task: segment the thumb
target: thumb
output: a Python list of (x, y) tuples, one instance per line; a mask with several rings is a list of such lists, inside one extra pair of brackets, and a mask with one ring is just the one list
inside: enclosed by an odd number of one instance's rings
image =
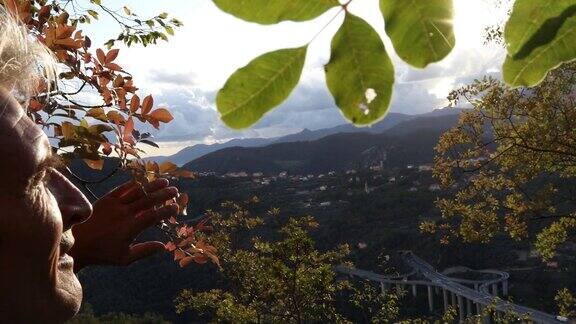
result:
[(130, 247), (130, 251), (128, 257), (128, 262), (129, 264), (152, 255), (160, 252), (165, 251), (165, 247), (163, 243), (156, 241), (150, 241), (146, 242), (140, 243), (135, 244)]

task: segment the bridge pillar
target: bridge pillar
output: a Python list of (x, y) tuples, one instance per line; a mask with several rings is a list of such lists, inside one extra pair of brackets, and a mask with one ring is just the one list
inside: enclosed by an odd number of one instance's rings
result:
[(431, 286), (427, 286), (428, 294), (428, 301), (429, 311), (432, 312), (433, 312), (434, 308), (434, 302), (433, 295), (433, 291)]
[(506, 297), (508, 296), (508, 280), (504, 280), (503, 283), (503, 296)]
[(479, 289), (479, 284), (474, 284), (474, 290), (478, 291)]
[(458, 302), (458, 310), (460, 321), (461, 322), (463, 322), (465, 320), (466, 316), (466, 311), (464, 307), (464, 304), (463, 297), (459, 295), (457, 296)]
[(415, 298), (417, 295), (417, 287), (414, 283), (414, 285), (412, 285), (412, 293)]
[(387, 288), (385, 283), (384, 282), (380, 282), (381, 290), (382, 295), (386, 295)]
[(492, 286), (492, 295), (497, 296), (498, 296), (498, 283), (494, 283)]
[(468, 299), (466, 300), (467, 304), (467, 315), (470, 316), (473, 314), (472, 300)]
[(456, 295), (455, 293), (451, 292), (451, 305), (455, 305), (457, 304), (457, 300)]
[(448, 309), (448, 305), (449, 307), (448, 302), (449, 304), (447, 293), (448, 292), (444, 289), (442, 289), (443, 297), (444, 311), (446, 312)]

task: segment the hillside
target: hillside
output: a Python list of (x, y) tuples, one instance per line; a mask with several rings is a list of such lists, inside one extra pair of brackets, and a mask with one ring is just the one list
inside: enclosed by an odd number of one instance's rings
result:
[(223, 173), (244, 171), (249, 173), (256, 172), (275, 173), (286, 171), (293, 173), (319, 173), (354, 168), (372, 160), (371, 156), (376, 152), (380, 155), (385, 156), (384, 163), (386, 167), (396, 167), (406, 164), (428, 163), (432, 161), (433, 155), (433, 148), (437, 142), (439, 136), (457, 122), (458, 114), (433, 115), (411, 118), (392, 127), (380, 134), (375, 134), (366, 132), (354, 133), (341, 133), (324, 137), (315, 141), (281, 143), (255, 148), (232, 147), (213, 152), (188, 163), (183, 167), (194, 171)]
[(261, 147), (272, 144), (292, 142), (312, 141), (335, 134), (342, 133), (357, 133), (362, 132), (375, 133), (381, 133), (395, 126), (404, 121), (414, 118), (414, 116), (398, 113), (390, 113), (385, 119), (368, 128), (359, 128), (349, 124), (340, 125), (335, 127), (316, 130), (305, 129), (300, 132), (280, 137), (268, 138), (257, 138), (235, 139), (223, 143), (205, 144), (198, 144), (191, 146), (185, 148), (173, 155), (168, 157), (164, 156), (150, 157), (148, 159), (160, 162), (168, 160), (180, 166), (210, 153), (223, 149), (231, 147)]

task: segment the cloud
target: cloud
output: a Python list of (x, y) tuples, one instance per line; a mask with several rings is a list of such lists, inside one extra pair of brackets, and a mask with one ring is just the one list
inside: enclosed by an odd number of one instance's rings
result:
[(174, 86), (193, 86), (195, 83), (195, 79), (196, 75), (192, 72), (180, 72), (176, 71), (156, 70), (151, 70), (149, 73), (149, 82), (152, 84), (158, 84)]

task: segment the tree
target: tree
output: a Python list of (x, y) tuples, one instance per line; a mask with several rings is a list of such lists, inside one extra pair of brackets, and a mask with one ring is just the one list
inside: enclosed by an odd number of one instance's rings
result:
[[(212, 0), (222, 10), (246, 21), (267, 25), (287, 21), (304, 21), (313, 19), (336, 7), (340, 8), (329, 24), (342, 12), (346, 17), (332, 41), (330, 61), (325, 66), (327, 86), (344, 117), (359, 127), (375, 123), (384, 117), (388, 110), (394, 82), (394, 69), (381, 38), (374, 28), (364, 20), (349, 11), (349, 4), (353, 1), (319, 0), (282, 1), (252, 0), (240, 2), (233, 0)], [(489, 29), (489, 37), (498, 37), (503, 34), (508, 54), (503, 65), (504, 80), (511, 86), (533, 86), (539, 83), (549, 71), (564, 62), (570, 62), (576, 58), (576, 49), (571, 45), (576, 39), (576, 3), (572, 0), (555, 1), (551, 3), (528, 0), (517, 0), (504, 30), (498, 29)], [(283, 102), (297, 85), (304, 65), (308, 46), (324, 28), (317, 33), (310, 35), (311, 41), (299, 48), (277, 50), (261, 55), (231, 75), (217, 96), (217, 105), (223, 121), (232, 128), (245, 128), (254, 124), (266, 113)], [(428, 64), (440, 61), (450, 53), (455, 44), (452, 22), (453, 5), (451, 0), (410, 1), (379, 0), (380, 8), (385, 21), (385, 31), (399, 57), (414, 68), (425, 68)]]
[[(205, 292), (196, 293), (189, 290), (183, 291), (177, 299), (177, 313), (193, 310), (206, 316), (211, 320), (221, 322), (273, 322), (296, 323), (329, 321), (333, 322), (342, 320), (335, 307), (335, 296), (346, 286), (336, 280), (333, 266), (340, 264), (348, 253), (348, 246), (341, 246), (332, 251), (320, 252), (314, 248), (314, 242), (307, 232), (318, 225), (311, 216), (288, 220), (277, 233), (277, 240), (266, 241), (246, 232), (264, 223), (261, 218), (252, 216), (239, 204), (225, 203), (223, 206), (228, 214), (224, 217), (222, 213), (209, 212), (215, 231), (210, 237), (211, 241), (219, 250), (223, 274), (227, 281), (226, 289), (215, 289)], [(270, 213), (277, 216), (278, 210)]]
[[(158, 40), (168, 40), (168, 35), (174, 35), (174, 29), (183, 23), (164, 12), (149, 18), (142, 18), (126, 6), (117, 11), (105, 5), (99, 0), (0, 0), (0, 6), (22, 22), (27, 28), (29, 36), (44, 45), (57, 62), (60, 72), (54, 80), (47, 76), (55, 75), (54, 66), (37, 66), (37, 70), (42, 70), (34, 84), (19, 87), (27, 93), (14, 93), (18, 97), (22, 97), (27, 100), (23, 104), (27, 109), (29, 117), (42, 127), (54, 145), (53, 150), (68, 163), (74, 159), (82, 159), (90, 167), (97, 170), (103, 170), (105, 158), (114, 157), (119, 161), (118, 165), (110, 174), (104, 174), (98, 182), (105, 181), (121, 169), (130, 171), (137, 182), (144, 184), (158, 177), (193, 177), (192, 173), (178, 168), (175, 164), (168, 162), (163, 163), (145, 162), (141, 159), (142, 145), (159, 146), (151, 140), (151, 134), (138, 132), (138, 123), (149, 124), (158, 129), (162, 123), (170, 123), (173, 118), (167, 107), (154, 107), (154, 98), (150, 95), (137, 95), (138, 89), (132, 75), (115, 62), (121, 51), (113, 46), (119, 41), (127, 46), (137, 44), (147, 45), (156, 44)], [(200, 262), (207, 258), (217, 263), (217, 258), (206, 248), (196, 246), (196, 231), (187, 226), (181, 226), (175, 218), (162, 225), (162, 229), (173, 243), (171, 250)], [(117, 22), (121, 30), (119, 34), (104, 44), (106, 48), (93, 48), (91, 39), (80, 30), (82, 26), (98, 20), (100, 14), (107, 14)], [(77, 97), (87, 93), (98, 94), (97, 103), (85, 103)], [(82, 184), (85, 190), (97, 199), (88, 186), (91, 183), (70, 172), (68, 173)], [(184, 215), (188, 199), (184, 193), (177, 201)]]
[(442, 231), (444, 242), (453, 237), (459, 237), (467, 241), (487, 242), (500, 232), (505, 232), (516, 240), (526, 239), (536, 234), (536, 246), (544, 259), (552, 258), (558, 246), (570, 238), (576, 226), (576, 206), (574, 202), (573, 186), (575, 178), (576, 144), (576, 115), (574, 91), (576, 65), (568, 64), (551, 73), (539, 86), (528, 89), (511, 89), (495, 79), (486, 78), (452, 92), (450, 98), (455, 104), (462, 100), (472, 105), (473, 109), (463, 112), (458, 125), (442, 136), (437, 147), (434, 173), (444, 186), (455, 188), (455, 194), (437, 201), (443, 219), (439, 224), (424, 223), (422, 228), (428, 231)]

